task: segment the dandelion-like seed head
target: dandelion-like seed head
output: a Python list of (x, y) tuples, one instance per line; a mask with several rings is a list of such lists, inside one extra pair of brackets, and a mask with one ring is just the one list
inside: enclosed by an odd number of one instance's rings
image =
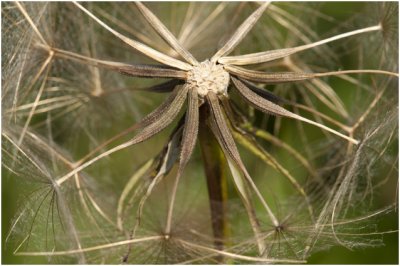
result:
[(187, 83), (196, 88), (198, 93), (201, 97), (205, 97), (209, 91), (213, 92), (218, 95), (227, 95), (227, 90), (229, 83), (229, 75), (224, 69), (222, 65), (216, 64), (208, 60), (206, 60), (195, 66), (194, 66), (192, 70), (188, 72)]
[[(334, 244), (351, 248), (381, 245), (381, 235), (399, 230), (377, 231), (370, 221), (396, 208), (396, 203), (370, 213), (369, 194), (396, 178), (398, 157), (392, 148), (397, 141), (397, 118), (398, 64), (388, 60), (397, 57), (398, 5), (375, 5), (383, 8), (376, 22), (322, 39), (302, 19), (301, 12), (328, 22), (332, 18), (307, 5), (265, 2), (247, 4), (253, 11), (248, 15), (246, 4), (173, 3), (170, 17), (183, 25), (167, 23), (143, 3), (96, 6), (91, 3), (40, 4), (25, 2), (11, 2), (2, 7), (5, 64), (3, 94), (2, 161), (7, 174), (21, 178), (17, 192), (27, 200), (12, 223), (4, 242), (10, 243), (12, 255), (25, 256), (28, 263), (32, 256), (58, 257), (70, 263), (72, 255), (77, 263), (189, 264), (216, 263), (304, 263), (311, 253)], [(167, 142), (161, 147), (155, 146), (134, 156), (120, 156), (117, 163), (110, 155), (146, 141), (172, 126)], [(194, 55), (207, 58), (204, 48), (212, 50), (210, 34), (220, 21), (225, 24), (215, 37), (224, 32), (229, 34), (210, 58), (200, 63)], [(145, 115), (141, 114), (142, 105), (151, 103), (152, 97), (144, 98), (137, 91), (169, 94), (160, 105)], [(358, 51), (321, 47), (357, 35), (364, 36), (357, 46)], [(205, 180), (200, 180), (198, 168), (187, 169), (197, 143), (200, 147)], [(122, 43), (153, 62), (126, 63), (132, 56), (119, 47)], [(313, 55), (305, 50), (334, 59), (333, 70), (313, 61)], [(328, 134), (319, 142), (320, 133), (309, 131), (300, 123), (306, 123), (337, 136), (332, 140)], [(378, 69), (346, 69), (354, 54), (362, 66), (376, 66)], [(349, 103), (345, 104), (335, 90), (339, 84), (349, 88)], [(140, 78), (165, 80), (147, 87), (147, 81), (136, 83)], [(370, 46), (383, 38), (385, 45), (376, 44), (382, 52), (374, 54)], [(152, 28), (164, 42), (149, 35), (147, 25)], [(245, 38), (252, 44), (245, 49), (237, 49)], [(235, 12), (231, 22), (226, 23), (225, 12)], [(238, 145), (251, 157), (244, 162)], [(130, 117), (141, 118), (132, 126)], [(258, 116), (258, 110), (274, 119)], [(282, 123), (287, 119), (295, 120), (297, 124)], [(339, 137), (349, 142), (346, 146), (339, 142)], [(243, 19), (241, 13), (246, 15), (241, 25), (234, 21)], [(228, 88), (236, 96), (228, 98)], [(143, 164), (135, 170), (132, 164)], [(339, 80), (331, 83), (328, 76)], [(248, 171), (247, 162), (255, 169)], [(227, 189), (231, 184), (236, 190)]]

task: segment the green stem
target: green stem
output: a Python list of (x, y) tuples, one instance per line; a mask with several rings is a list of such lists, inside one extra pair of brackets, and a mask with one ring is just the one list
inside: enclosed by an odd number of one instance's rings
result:
[(200, 109), (199, 141), (200, 145), (207, 182), (209, 196), (212, 224), (214, 239), (214, 244), (217, 250), (224, 250), (224, 242), (229, 234), (228, 224), (226, 212), (227, 192), (227, 174), (226, 167), (227, 163), (223, 153), (219, 146), (219, 145), (213, 134), (207, 125), (206, 121), (208, 116), (208, 110), (204, 104)]

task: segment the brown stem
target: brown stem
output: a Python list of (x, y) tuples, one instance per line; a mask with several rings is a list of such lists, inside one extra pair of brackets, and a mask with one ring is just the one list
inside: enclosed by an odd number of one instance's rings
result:
[[(202, 105), (200, 109), (199, 138), (204, 168), (206, 176), (209, 196), (212, 225), (214, 237), (214, 244), (217, 250), (224, 250), (224, 242), (229, 234), (227, 217), (226, 213), (227, 191), (227, 180), (226, 161), (223, 153), (219, 146), (219, 145), (213, 134), (207, 125), (206, 121), (208, 116), (208, 109), (206, 105)], [(217, 259), (222, 261), (222, 257)]]

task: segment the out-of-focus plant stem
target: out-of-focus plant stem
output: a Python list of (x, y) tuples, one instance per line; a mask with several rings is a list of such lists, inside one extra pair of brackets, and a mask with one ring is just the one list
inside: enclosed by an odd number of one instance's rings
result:
[[(208, 109), (204, 104), (200, 109), (199, 140), (205, 173), (207, 181), (208, 190), (210, 205), (210, 209), (214, 239), (215, 248), (219, 250), (223, 250), (225, 241), (229, 235), (229, 230), (226, 212), (227, 198), (228, 195), (227, 190), (227, 169), (226, 167), (227, 163), (223, 153), (217, 141), (211, 131), (206, 122)], [(222, 261), (222, 257), (217, 259)]]

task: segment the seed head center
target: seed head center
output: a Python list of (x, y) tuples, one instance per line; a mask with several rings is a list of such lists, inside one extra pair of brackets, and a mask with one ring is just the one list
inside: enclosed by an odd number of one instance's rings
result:
[(227, 90), (229, 83), (229, 74), (224, 70), (222, 65), (218, 65), (209, 61), (210, 60), (205, 60), (188, 72), (187, 81), (193, 88), (197, 89), (199, 96), (203, 97), (207, 95), (209, 91), (211, 91), (219, 95), (227, 95)]

